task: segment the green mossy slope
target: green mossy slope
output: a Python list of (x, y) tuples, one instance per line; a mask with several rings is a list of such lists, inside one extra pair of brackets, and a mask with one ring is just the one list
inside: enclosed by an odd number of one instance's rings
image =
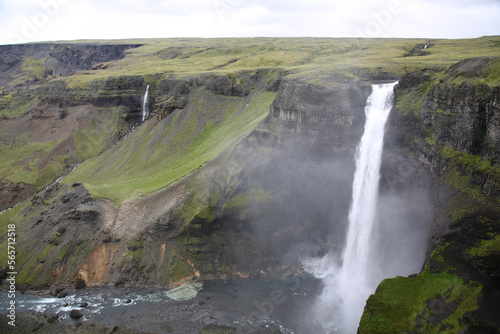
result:
[(192, 172), (236, 143), (252, 130), (267, 114), (276, 93), (261, 91), (256, 91), (246, 98), (220, 96), (208, 93), (202, 87), (190, 95), (190, 99), (184, 110), (177, 110), (168, 117), (159, 122), (151, 119), (137, 127), (133, 133), (120, 143), (98, 156), (83, 163), (78, 169), (62, 181), (67, 183), (83, 182), (94, 196), (112, 199), (118, 205), (125, 199), (146, 195), (161, 189)]
[(360, 321), (359, 333), (372, 333), (457, 333), (466, 327), (460, 323), (465, 313), (478, 308), (478, 297), (483, 287), (476, 282), (465, 282), (459, 277), (455, 275), (442, 273), (431, 273), (427, 267), (424, 272), (414, 277), (399, 277), (385, 280), (380, 284), (375, 293), (367, 301), (363, 315)]

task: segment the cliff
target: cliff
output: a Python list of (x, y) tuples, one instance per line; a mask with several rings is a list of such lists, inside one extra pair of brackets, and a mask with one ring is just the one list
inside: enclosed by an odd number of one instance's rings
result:
[[(364, 107), (372, 83), (399, 80), (386, 135), (380, 190), (379, 221), (392, 222), (380, 232), (386, 235), (385, 258), (373, 261), (390, 272), (412, 252), (424, 264), (420, 274), (384, 280), (369, 299), (360, 326), (359, 333), (498, 331), (498, 229), (500, 129), (499, 120), (499, 41), (497, 36), (465, 41), (434, 41), (426, 54), (408, 55), (405, 50), (419, 48), (420, 40), (246, 39), (131, 41), (126, 43), (62, 44), (0, 47), (0, 136), (3, 161), (0, 165), (0, 209), (16, 206), (0, 215), (0, 263), (7, 263), (6, 225), (16, 224), (18, 285), (23, 290), (53, 290), (67, 286), (173, 286), (193, 280), (236, 277), (281, 277), (302, 272), (302, 258), (339, 253), (344, 245), (356, 150), (365, 122)], [(150, 85), (150, 117), (141, 123), (144, 93)], [(471, 56), (449, 47), (475, 49)], [(396, 245), (406, 244), (405, 254), (395, 254)]]
[(497, 332), (500, 324), (496, 315), (499, 311), (497, 301), (500, 294), (498, 276), (498, 237), (499, 202), (498, 135), (500, 128), (498, 121), (499, 106), (498, 102), (499, 92), (497, 84), (498, 58), (476, 58), (462, 61), (443, 71), (423, 70), (406, 74), (401, 79), (396, 92), (396, 106), (391, 116), (388, 133), (389, 147), (396, 146), (431, 171), (435, 180), (430, 188), (434, 215), (431, 226), (430, 245), (422, 273), (405, 278), (401, 277), (384, 280), (367, 302), (359, 330), (360, 333), (441, 332), (457, 333), (465, 330), (472, 333)]

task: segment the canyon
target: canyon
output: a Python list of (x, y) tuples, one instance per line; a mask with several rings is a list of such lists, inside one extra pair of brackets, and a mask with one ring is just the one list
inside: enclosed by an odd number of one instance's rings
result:
[[(496, 36), (469, 40), (359, 39), (187, 39), (73, 42), (0, 46), (0, 151), (2, 155), (0, 182), (0, 224), (0, 263), (4, 291), (7, 285), (7, 225), (16, 224), (16, 281), (19, 290), (29, 293), (44, 293), (71, 287), (78, 289), (105, 286), (171, 288), (196, 281), (289, 278), (304, 274), (303, 260), (331, 255), (338, 261), (345, 244), (357, 148), (366, 120), (364, 109), (373, 83), (399, 82), (394, 89), (394, 104), (386, 124), (377, 209), (377, 223), (382, 257), (370, 259), (372, 266), (391, 276), (372, 273), (378, 289), (368, 299), (358, 327), (358, 333), (446, 332), (495, 333), (499, 330), (500, 270), (500, 202), (500, 39)], [(400, 268), (412, 262), (415, 272), (400, 273)], [(425, 54), (407, 53), (427, 46)], [(142, 111), (147, 97), (149, 116)]]

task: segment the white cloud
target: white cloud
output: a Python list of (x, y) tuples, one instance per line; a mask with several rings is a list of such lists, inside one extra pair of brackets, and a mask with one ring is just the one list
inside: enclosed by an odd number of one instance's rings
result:
[[(1, 2), (0, 23), (0, 43), (89, 38), (176, 37), (286, 36), (349, 37), (361, 33), (374, 37), (444, 37), (453, 38), (500, 34), (500, 0), (384, 0), (378, 1), (368, 0), (335, 1), (313, 0), (290, 0), (285, 3), (274, 0), (192, 0), (188, 1), (168, 0), (146, 0), (140, 2), (136, 0), (26, 0)], [(401, 10), (396, 13), (391, 12), (391, 5), (398, 4)]]

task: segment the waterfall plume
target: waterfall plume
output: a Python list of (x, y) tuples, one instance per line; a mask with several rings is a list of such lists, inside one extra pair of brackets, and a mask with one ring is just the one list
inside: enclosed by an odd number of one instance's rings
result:
[(392, 107), (394, 83), (389, 84), (372, 84), (372, 93), (368, 98), (365, 109), (366, 118), (365, 129), (357, 150), (355, 176), (354, 174), (352, 202), (349, 213), (349, 224), (345, 248), (340, 261), (330, 254), (320, 259), (306, 260), (305, 268), (323, 280), (324, 288), (317, 305), (320, 320), (328, 333), (355, 333), (367, 298), (375, 289), (378, 282), (370, 282), (370, 275), (371, 270), (369, 259), (373, 254), (372, 234), (375, 221), (379, 179), (385, 123)]

